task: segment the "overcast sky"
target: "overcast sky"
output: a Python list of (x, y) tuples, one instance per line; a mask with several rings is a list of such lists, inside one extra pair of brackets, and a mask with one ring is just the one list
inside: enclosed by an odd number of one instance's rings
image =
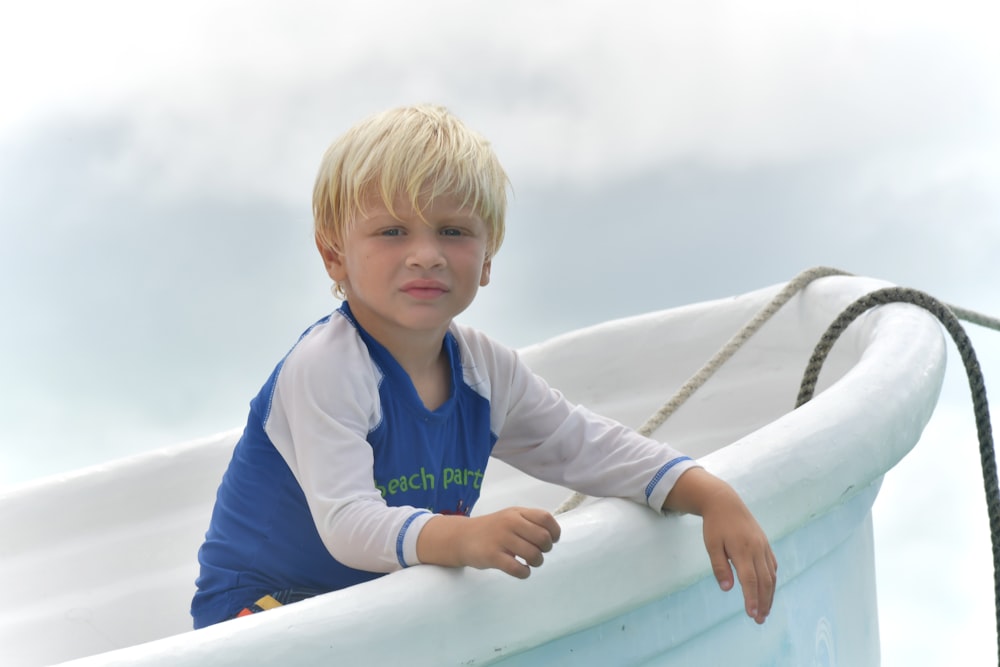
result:
[[(462, 319), (515, 347), (604, 319), (739, 293), (787, 280), (820, 263), (924, 290), (945, 301), (1000, 316), (1000, 6), (993, 2), (504, 2), (130, 2), (0, 2), (0, 219), (0, 359), (6, 380), (0, 405), (0, 486), (232, 428), (242, 424), (249, 400), (302, 329), (336, 305), (311, 238), (310, 195), (319, 159), (330, 141), (362, 117), (390, 106), (427, 101), (445, 104), (492, 141), (514, 184), (507, 241), (495, 263), (492, 283)], [(989, 544), (968, 391), (953, 367), (935, 419), (915, 451), (888, 476), (875, 510), (884, 664), (944, 664), (957, 645), (990, 661), (996, 656)], [(1000, 387), (1000, 335), (970, 328), (990, 387)]]

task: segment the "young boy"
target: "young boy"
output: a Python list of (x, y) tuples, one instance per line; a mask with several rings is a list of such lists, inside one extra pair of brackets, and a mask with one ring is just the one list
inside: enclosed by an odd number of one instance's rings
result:
[(471, 518), (488, 457), (495, 456), (539, 478), (593, 495), (631, 498), (652, 508), (700, 514), (714, 573), (724, 591), (735, 585), (731, 561), (742, 584), (747, 614), (762, 624), (771, 609), (777, 564), (764, 533), (733, 489), (675, 450), (569, 402), (523, 365), (516, 353), (453, 320), (489, 281), (491, 265), (503, 239), (507, 178), (489, 144), (441, 107), (421, 106), (387, 111), (361, 122), (328, 148), (320, 167), (313, 198), (316, 243), (343, 306), (309, 328), (279, 364), (252, 403), (248, 422), (221, 483), (206, 540), (198, 553), (201, 569), (191, 610), (197, 628), (366, 581), (417, 563), (497, 569), (524, 579), (559, 539), (560, 526), (546, 510), (515, 507)]

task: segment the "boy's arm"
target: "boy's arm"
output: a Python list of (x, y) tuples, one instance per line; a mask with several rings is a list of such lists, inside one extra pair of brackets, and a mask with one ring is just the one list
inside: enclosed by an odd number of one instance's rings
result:
[(775, 590), (777, 563), (766, 536), (746, 506), (731, 486), (701, 468), (694, 468), (683, 473), (672, 488), (663, 504), (663, 509), (699, 515), (703, 518), (704, 540), (716, 578), (722, 589), (728, 591), (733, 587), (733, 566), (743, 589), (746, 613), (759, 624), (764, 622), (770, 611)]
[(458, 332), (468, 355), (471, 370), (475, 371), (472, 386), (485, 387), (490, 401), (492, 430), (499, 436), (492, 452), (493, 456), (536, 478), (593, 496), (629, 498), (658, 512), (669, 489), (686, 470), (699, 465), (669, 445), (643, 436), (622, 424), (569, 401), (527, 366), (514, 351), (473, 330), (460, 328)]

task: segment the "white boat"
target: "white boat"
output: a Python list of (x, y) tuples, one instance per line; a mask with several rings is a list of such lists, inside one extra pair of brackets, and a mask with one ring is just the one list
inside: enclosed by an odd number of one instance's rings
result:
[[(620, 499), (589, 500), (559, 517), (563, 539), (527, 581), (497, 572), (422, 566), (281, 608), (192, 632), (188, 610), (197, 571), (196, 554), (208, 523), (215, 491), (239, 432), (235, 431), (18, 487), (0, 498), (0, 665), (46, 665), (64, 661), (85, 665), (427, 665), (845, 665), (856, 667), (879, 664), (871, 509), (883, 476), (915, 445), (936, 404), (945, 367), (946, 345), (938, 320), (917, 307), (895, 303), (870, 310), (845, 331), (823, 368), (815, 399), (793, 410), (805, 366), (824, 329), (854, 299), (886, 284), (867, 278), (826, 277), (812, 283), (790, 301), (653, 434), (691, 454), (738, 489), (771, 538), (781, 567), (772, 615), (761, 627), (745, 616), (740, 591), (721, 592), (712, 576), (697, 516), (661, 516)], [(573, 332), (522, 350), (524, 360), (572, 399), (637, 427), (784, 286), (779, 285), (735, 297), (632, 317)], [(571, 493), (492, 462), (477, 513), (513, 504), (554, 508)]]

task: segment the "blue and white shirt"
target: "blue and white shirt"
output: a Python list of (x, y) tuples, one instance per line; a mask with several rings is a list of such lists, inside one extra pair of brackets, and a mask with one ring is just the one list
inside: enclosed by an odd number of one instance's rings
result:
[(482, 478), (491, 454), (538, 478), (594, 496), (624, 496), (659, 510), (677, 478), (696, 463), (673, 449), (570, 402), (526, 367), (516, 353), (470, 328), (452, 323), (443, 343), (451, 368), (451, 393), (437, 410), (427, 410), (407, 374), (388, 351), (360, 327), (346, 304), (308, 329), (277, 367), (252, 402), (247, 424), (221, 483), (205, 541), (198, 553), (201, 570), (192, 607), (196, 628), (226, 620), (267, 593), (293, 588), (325, 592), (347, 587), (417, 563), (416, 542), (422, 527), (437, 514), (469, 514), (479, 497)]

